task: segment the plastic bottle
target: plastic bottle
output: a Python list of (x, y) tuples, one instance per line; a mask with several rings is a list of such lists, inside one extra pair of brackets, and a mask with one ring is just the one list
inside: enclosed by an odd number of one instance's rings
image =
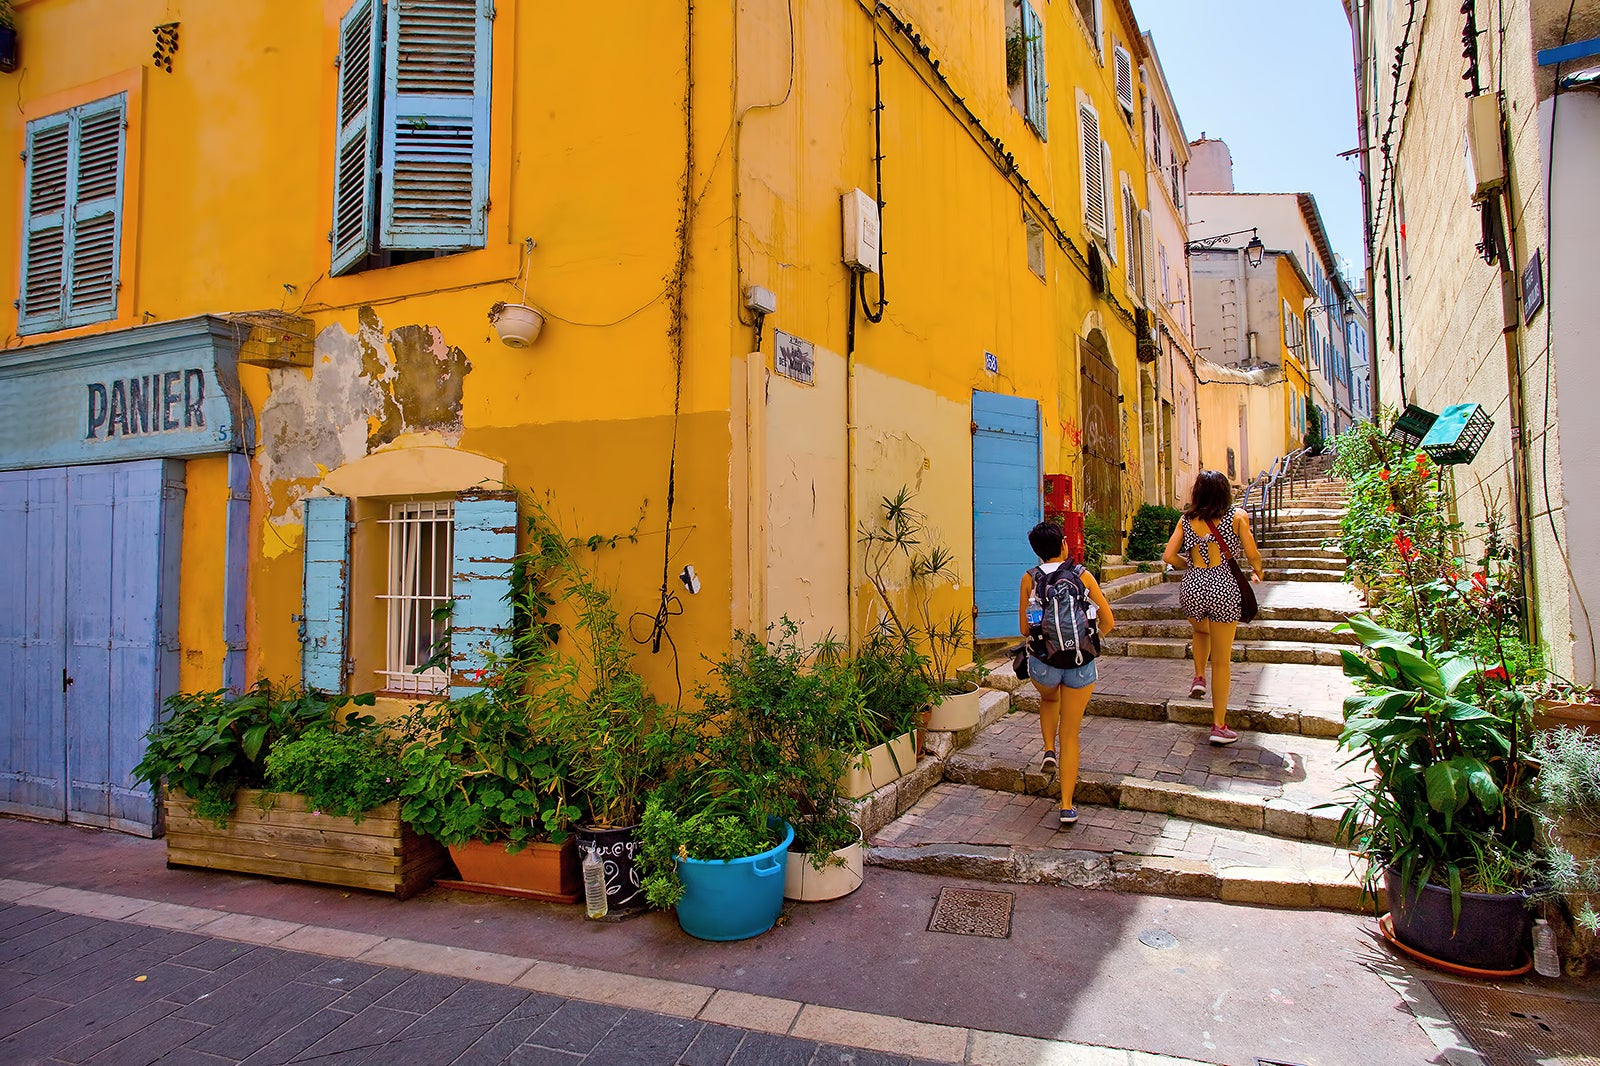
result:
[(1554, 932), (1545, 919), (1539, 918), (1534, 920), (1533, 939), (1533, 958), (1535, 971), (1541, 976), (1555, 978), (1561, 975), (1560, 959)]
[(582, 861), (581, 867), (587, 915), (591, 919), (598, 919), (606, 916), (608, 912), (606, 893), (606, 881), (604, 864), (599, 855), (595, 846), (591, 845)]

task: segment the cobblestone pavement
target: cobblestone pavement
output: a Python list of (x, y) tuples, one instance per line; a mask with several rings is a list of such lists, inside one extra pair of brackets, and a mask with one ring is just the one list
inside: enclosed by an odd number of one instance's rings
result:
[[(1172, 723), (1085, 716), (1080, 733), (1080, 777), (1131, 778), (1189, 785), (1204, 791), (1274, 799), (1290, 798), (1303, 809), (1340, 799), (1340, 787), (1359, 776), (1358, 768), (1344, 765), (1349, 756), (1331, 740), (1293, 735), (1246, 732), (1236, 744), (1222, 748), (1208, 743), (1205, 727)], [(1013, 769), (1036, 774), (1041, 781), (1042, 740), (1035, 715), (1013, 711), (977, 737), (956, 757), (969, 766)]]
[(0, 904), (0, 1060), (14, 1066), (29, 1063), (160, 1064), (273, 1066), (286, 1063), (509, 1064), (516, 1066), (615, 1066), (626, 1063), (695, 1066), (923, 1066), (926, 1060), (553, 995), (521, 988), (250, 944), (17, 904)]
[(936, 844), (1022, 847), (1067, 852), (1093, 852), (1179, 858), (1212, 864), (1217, 869), (1246, 866), (1312, 875), (1349, 876), (1352, 867), (1347, 853), (1329, 846), (1200, 823), (1165, 814), (1096, 806), (1079, 806), (1080, 820), (1073, 826), (1059, 829), (1057, 800), (1048, 796), (1032, 796), (946, 782), (926, 794), (909, 812), (877, 834), (870, 843), (875, 847), (907, 847)]

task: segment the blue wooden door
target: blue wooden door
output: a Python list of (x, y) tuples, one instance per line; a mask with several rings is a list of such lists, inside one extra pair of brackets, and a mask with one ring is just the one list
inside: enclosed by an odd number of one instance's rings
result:
[(973, 456), (975, 635), (979, 640), (1018, 636), (1017, 599), (1021, 573), (1037, 562), (1027, 542), (1027, 533), (1042, 517), (1040, 454), (1041, 431), (1039, 406), (1035, 400), (975, 391), (973, 395)]
[(0, 544), (19, 546), (0, 562), (0, 587), (21, 590), (0, 612), (0, 663), (19, 681), (0, 721), (0, 809), (149, 834), (157, 822), (151, 790), (134, 782), (130, 772), (143, 755), (144, 739), (176, 681), (178, 570), (182, 512), (182, 463), (153, 461), (0, 473)]
[(155, 802), (148, 787), (134, 781), (130, 772), (143, 755), (144, 741), (175, 678), (177, 570), (182, 498), (181, 465), (158, 460), (73, 468), (68, 473), (66, 712), (67, 818), (71, 821), (137, 831), (155, 824)]
[(59, 820), (66, 816), (65, 762), (64, 677), (66, 477), (62, 469), (0, 472), (0, 559), (0, 581), (5, 607), (0, 610), (0, 668), (11, 692), (0, 725), (0, 811)]

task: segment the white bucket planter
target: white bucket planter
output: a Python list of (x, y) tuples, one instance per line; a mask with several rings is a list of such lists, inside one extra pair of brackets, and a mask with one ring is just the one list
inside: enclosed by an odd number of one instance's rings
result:
[(939, 731), (956, 731), (973, 727), (979, 722), (981, 691), (976, 684), (967, 681), (968, 691), (945, 695), (934, 703), (926, 728)]
[(851, 893), (861, 886), (864, 877), (863, 850), (858, 828), (858, 838), (855, 843), (832, 853), (833, 859), (818, 870), (813, 863), (811, 853), (791, 851), (787, 854), (785, 874), (784, 895), (787, 899), (805, 902), (812, 902), (838, 899)]
[(848, 798), (859, 798), (898, 779), (911, 771), (917, 762), (915, 732), (907, 732), (884, 744), (878, 745), (852, 759), (841, 782), (840, 792)]
[(531, 345), (540, 333), (544, 320), (542, 315), (533, 308), (518, 304), (507, 304), (490, 318), (503, 344), (515, 348), (525, 348)]

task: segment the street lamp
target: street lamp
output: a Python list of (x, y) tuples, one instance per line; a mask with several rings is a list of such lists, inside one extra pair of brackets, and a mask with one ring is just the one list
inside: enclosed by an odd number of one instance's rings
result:
[(1244, 249), (1246, 259), (1251, 267), (1259, 266), (1264, 256), (1265, 248), (1257, 233), (1257, 227), (1233, 231), (1209, 236), (1188, 242), (1184, 245), (1186, 254), (1198, 250), (1219, 248), (1227, 238), (1248, 232), (1253, 234)]

